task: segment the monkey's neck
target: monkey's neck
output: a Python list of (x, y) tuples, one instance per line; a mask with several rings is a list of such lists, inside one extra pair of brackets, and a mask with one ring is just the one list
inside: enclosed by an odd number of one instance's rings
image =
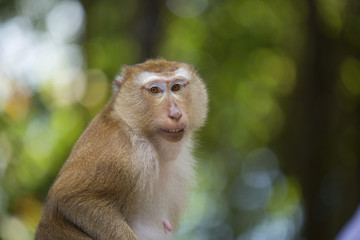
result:
[(188, 144), (191, 140), (187, 138), (184, 138), (178, 142), (171, 142), (167, 141), (164, 139), (156, 139), (158, 140), (153, 142), (155, 142), (154, 146), (157, 152), (159, 157), (159, 161), (165, 163), (167, 162), (176, 160), (182, 151), (186, 148), (188, 148), (189, 144)]

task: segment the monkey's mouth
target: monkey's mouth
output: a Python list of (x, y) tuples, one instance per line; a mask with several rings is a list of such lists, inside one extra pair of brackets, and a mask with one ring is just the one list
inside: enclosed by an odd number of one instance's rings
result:
[(172, 142), (176, 142), (181, 140), (184, 134), (185, 130), (185, 128), (180, 128), (182, 129), (160, 129), (163, 137), (167, 140)]
[(167, 133), (175, 134), (176, 133), (180, 133), (184, 132), (185, 129), (183, 127), (182, 129), (170, 130), (164, 129), (160, 129), (163, 131)]

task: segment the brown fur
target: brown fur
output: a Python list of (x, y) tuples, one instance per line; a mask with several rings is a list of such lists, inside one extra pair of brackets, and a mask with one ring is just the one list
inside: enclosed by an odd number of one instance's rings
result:
[[(43, 215), (36, 232), (35, 240), (51, 239), (55, 240), (90, 239), (171, 239), (171, 234), (161, 229), (164, 220), (168, 220), (175, 229), (179, 222), (180, 215), (186, 203), (188, 186), (193, 177), (193, 159), (191, 155), (192, 143), (192, 132), (202, 126), (205, 120), (207, 111), (207, 98), (205, 86), (191, 66), (185, 63), (162, 60), (149, 60), (142, 64), (124, 67), (122, 73), (123, 82), (102, 112), (92, 121), (77, 142), (49, 192)], [(134, 80), (141, 72), (150, 72), (168, 75), (180, 67), (187, 69), (191, 74), (188, 86), (179, 95), (177, 99), (157, 100), (146, 91)], [(170, 142), (159, 136), (159, 127), (172, 129), (183, 124), (187, 125), (183, 138), (175, 142)], [(180, 121), (176, 121), (169, 119), (169, 100), (184, 113)]]

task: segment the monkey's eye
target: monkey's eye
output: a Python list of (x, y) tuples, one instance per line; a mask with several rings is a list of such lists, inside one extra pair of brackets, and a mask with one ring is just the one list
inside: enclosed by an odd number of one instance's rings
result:
[(171, 91), (175, 92), (178, 91), (182, 90), (183, 89), (183, 85), (181, 84), (175, 84), (171, 86)]
[(159, 87), (155, 86), (154, 86), (150, 88), (149, 87), (149, 92), (152, 94), (156, 94), (161, 93), (161, 89)]

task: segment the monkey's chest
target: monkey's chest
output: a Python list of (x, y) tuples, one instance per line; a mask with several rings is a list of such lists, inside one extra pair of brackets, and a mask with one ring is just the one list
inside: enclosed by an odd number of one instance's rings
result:
[(138, 238), (140, 240), (171, 240), (172, 238), (172, 233), (168, 227), (169, 225), (168, 226), (169, 221), (168, 220), (156, 219), (151, 220), (142, 218), (138, 218), (130, 226)]
[(161, 184), (154, 189), (154, 194), (150, 198), (145, 200), (142, 205), (141, 203), (136, 211), (134, 219), (130, 222), (130, 226), (133, 230), (140, 240), (172, 240), (173, 230), (178, 225), (180, 214), (184, 200), (182, 196), (186, 194), (184, 189), (180, 186), (176, 185), (172, 180), (167, 180), (165, 184)]
[(143, 205), (138, 208), (135, 215), (134, 219), (130, 222), (130, 226), (140, 240), (168, 240), (172, 239), (172, 231), (173, 225), (177, 220), (173, 213), (176, 211), (176, 203), (172, 202), (173, 206), (170, 206), (169, 201), (170, 200), (160, 196), (155, 198)]

